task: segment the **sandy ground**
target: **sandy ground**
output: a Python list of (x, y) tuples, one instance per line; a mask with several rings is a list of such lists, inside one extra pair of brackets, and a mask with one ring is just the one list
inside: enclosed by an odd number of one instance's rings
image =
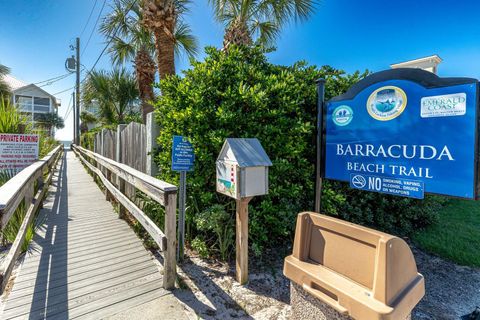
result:
[[(175, 291), (175, 295), (188, 308), (191, 319), (290, 319), (291, 309), (289, 305), (290, 297), (289, 281), (282, 275), (283, 255), (276, 254), (276, 260), (264, 261), (253, 261), (250, 265), (250, 272), (249, 283), (245, 286), (238, 285), (234, 278), (234, 263), (226, 264), (211, 260), (201, 259), (192, 252), (188, 252), (188, 258), (179, 267), (180, 289)], [(476, 305), (480, 305), (480, 269), (476, 269), (459, 266), (413, 248), (419, 270), (426, 278), (426, 295), (413, 312), (413, 319), (429, 320), (458, 319), (462, 316), (473, 311)]]

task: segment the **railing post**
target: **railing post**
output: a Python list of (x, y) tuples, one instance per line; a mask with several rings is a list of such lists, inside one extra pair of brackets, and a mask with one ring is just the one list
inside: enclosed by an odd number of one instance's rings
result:
[[(43, 170), (41, 170), (41, 173), (37, 180), (37, 185), (38, 189), (40, 189), (44, 187), (44, 183)], [(51, 170), (50, 169), (50, 165), (48, 165), (46, 166), (47, 170), (47, 175), (50, 174)], [(40, 201), (39, 208), (42, 209), (43, 207), (43, 201), (41, 198)], [(56, 155), (53, 156), (56, 157)], [(55, 162), (56, 161), (52, 162), (55, 163)]]
[(34, 185), (35, 184), (31, 183), (25, 193), (24, 199), (26, 207), (26, 210), (28, 210), (28, 209), (31, 204), (34, 197)]
[(177, 196), (176, 192), (172, 193), (168, 193), (166, 196), (165, 215), (165, 233), (167, 240), (167, 249), (164, 255), (164, 264), (163, 287), (166, 289), (175, 289), (176, 271), (176, 248), (177, 244), (176, 231), (176, 212)]
[(155, 121), (154, 116), (154, 112), (152, 112), (147, 114), (146, 125), (146, 173), (151, 176), (157, 175), (158, 171), (157, 165), (155, 164), (154, 157), (154, 152), (157, 146), (157, 142), (156, 140), (159, 135), (160, 130), (158, 125)]
[[(118, 163), (122, 163), (123, 162), (122, 155), (123, 144), (124, 144), (122, 140), (122, 131), (126, 128), (127, 124), (121, 124), (117, 126), (116, 137), (116, 148), (115, 159)], [(125, 180), (118, 176), (117, 177), (117, 184), (119, 191), (123, 194), (125, 194)], [(119, 218), (123, 218), (125, 217), (126, 209), (119, 201), (118, 206)]]
[[(105, 188), (105, 193), (106, 201), (109, 201), (114, 198), (108, 189), (109, 188)], [(107, 168), (105, 168), (106, 174), (106, 178), (110, 183), (112, 179), (111, 178), (112, 174), (110, 170)]]

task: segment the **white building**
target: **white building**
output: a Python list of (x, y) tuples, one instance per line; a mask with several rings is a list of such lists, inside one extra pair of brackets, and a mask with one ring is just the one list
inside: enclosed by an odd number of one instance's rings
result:
[(27, 117), (31, 120), (33, 125), (37, 121), (42, 114), (53, 113), (57, 113), (57, 109), (60, 105), (60, 100), (55, 97), (36, 85), (34, 84), (29, 84), (17, 79), (10, 75), (5, 75), (4, 80), (9, 86), (12, 93), (12, 100), (21, 112), (27, 115)]
[(433, 55), (427, 57), (411, 60), (390, 65), (391, 69), (404, 68), (417, 68), (421, 69), (437, 74), (438, 65), (442, 62), (442, 59), (437, 55)]

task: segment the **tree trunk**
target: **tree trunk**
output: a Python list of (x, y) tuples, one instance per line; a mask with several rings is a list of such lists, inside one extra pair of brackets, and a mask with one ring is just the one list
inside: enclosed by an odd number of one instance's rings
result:
[(135, 59), (135, 64), (136, 78), (140, 97), (142, 101), (142, 115), (143, 123), (146, 123), (146, 115), (153, 111), (153, 106), (150, 102), (154, 100), (154, 94), (153, 85), (155, 78), (156, 67), (155, 63), (149, 53), (144, 49), (142, 49), (137, 52)]
[(162, 30), (156, 29), (154, 33), (155, 35), (156, 41), (155, 45), (157, 50), (157, 60), (159, 75), (160, 79), (163, 79), (167, 76), (175, 74), (174, 49), (174, 40), (171, 36), (167, 34)]
[(157, 53), (157, 60), (159, 75), (160, 79), (164, 79), (166, 76), (175, 74), (174, 51), (175, 40), (174, 37), (174, 32), (177, 16), (175, 1), (171, 0), (143, 0), (143, 16), (142, 23), (155, 35), (155, 45)]
[(253, 42), (249, 30), (244, 20), (236, 19), (229, 25), (225, 31), (224, 39), (223, 44), (224, 50), (227, 50), (230, 45), (241, 45), (250, 46)]

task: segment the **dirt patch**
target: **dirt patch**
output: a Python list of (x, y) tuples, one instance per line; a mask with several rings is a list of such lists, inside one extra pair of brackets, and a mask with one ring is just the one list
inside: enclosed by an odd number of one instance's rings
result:
[[(187, 252), (188, 258), (179, 267), (180, 288), (174, 292), (177, 298), (185, 304), (190, 313), (192, 319), (232, 319), (291, 319), (290, 294), (290, 284), (288, 279), (282, 275), (283, 257), (289, 254), (284, 250), (278, 250), (264, 255), (274, 257), (269, 260), (260, 260), (251, 258), (249, 278), (249, 283), (245, 286), (240, 286), (235, 280), (234, 263), (227, 264), (212, 260), (201, 259), (192, 252)], [(427, 320), (458, 319), (463, 315), (473, 311), (476, 305), (480, 304), (480, 270), (461, 266), (455, 264), (413, 248), (414, 254), (421, 273), (425, 276), (427, 293), (423, 299), (413, 312), (413, 319)]]

